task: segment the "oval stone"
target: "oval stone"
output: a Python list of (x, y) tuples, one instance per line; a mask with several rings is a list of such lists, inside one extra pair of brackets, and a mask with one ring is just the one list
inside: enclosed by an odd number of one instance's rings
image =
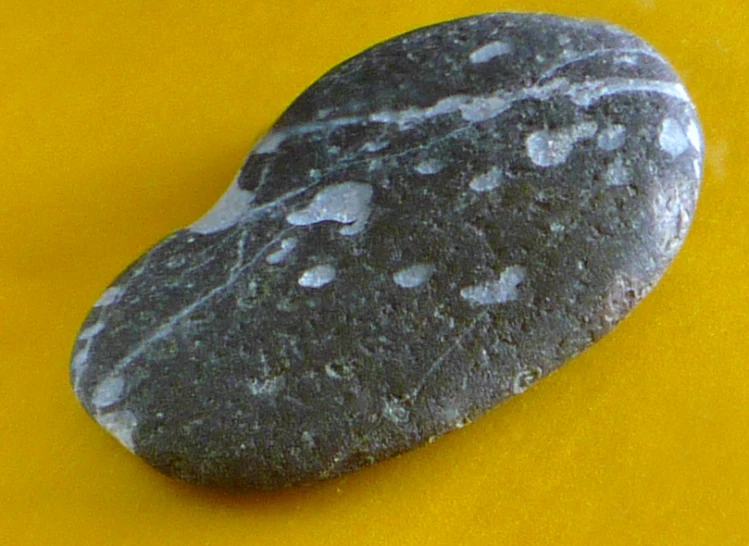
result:
[(336, 67), (301, 94), (253, 151), (225, 195), (204, 218), (164, 239), (121, 274), (94, 305), (75, 343), (71, 376), (74, 390), (87, 412), (125, 446), (160, 471), (192, 482), (251, 488), (275, 488), (337, 476), (407, 450), (468, 423), (552, 371), (609, 332), (654, 286), (681, 246), (696, 207), (704, 148), (695, 109), (673, 68), (645, 41), (613, 25), (543, 15), (489, 14), (423, 28), (378, 45)]

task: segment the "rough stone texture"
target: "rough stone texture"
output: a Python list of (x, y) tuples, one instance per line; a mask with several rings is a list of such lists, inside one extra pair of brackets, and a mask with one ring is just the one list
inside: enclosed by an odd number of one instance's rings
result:
[(462, 19), (415, 31), (377, 46), (335, 68), (299, 97), (252, 153), (234, 183), (212, 211), (194, 225), (169, 236), (120, 275), (90, 312), (77, 339), (72, 360), (72, 384), (85, 409), (123, 444), (159, 470), (192, 482), (254, 488), (275, 488), (339, 475), (401, 452), (464, 425), (567, 361), (612, 329), (655, 284), (682, 244), (694, 211), (701, 176), (702, 140), (695, 110), (672, 68), (644, 41), (611, 25), (538, 15), (496, 14)]

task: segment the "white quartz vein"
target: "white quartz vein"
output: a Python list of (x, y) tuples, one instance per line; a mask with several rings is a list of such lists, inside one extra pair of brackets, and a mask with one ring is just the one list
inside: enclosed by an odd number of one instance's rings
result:
[[(448, 96), (425, 108), (411, 107), (400, 110), (384, 110), (364, 116), (352, 116), (303, 124), (271, 132), (253, 150), (252, 154), (269, 154), (277, 151), (280, 145), (290, 136), (330, 131), (346, 126), (373, 123), (396, 124), (400, 130), (408, 130), (420, 123), (435, 117), (460, 112), (465, 121), (479, 122), (494, 118), (513, 107), (518, 102), (531, 99), (544, 100), (565, 96), (581, 107), (589, 107), (605, 96), (618, 94), (651, 92), (671, 97), (684, 102), (692, 103), (682, 83), (659, 80), (615, 77), (572, 83), (564, 77), (512, 91), (499, 91), (485, 96), (474, 96), (463, 94)], [(634, 50), (645, 54), (647, 50)], [(565, 64), (575, 62), (573, 58)]]
[(295, 228), (287, 228), (278, 233), (274, 238), (263, 246), (248, 262), (244, 263), (245, 243), (249, 231), (243, 231), (237, 242), (237, 259), (229, 271), (228, 279), (220, 285), (215, 287), (205, 294), (173, 315), (167, 320), (148, 337), (141, 342), (115, 364), (113, 370), (117, 372), (122, 370), (140, 356), (154, 343), (168, 336), (179, 322), (201, 306), (220, 294), (239, 279), (243, 273), (258, 263), (267, 250), (276, 245), (290, 233)]
[(421, 393), (430, 377), (438, 370), (453, 351), (462, 344), (463, 340), (475, 329), (479, 322), (487, 316), (489, 310), (485, 310), (476, 315), (469, 325), (465, 328), (455, 340), (432, 364), (419, 381), (415, 388), (409, 394), (407, 398), (412, 400), (418, 397)]
[(594, 51), (581, 54), (572, 57), (562, 58), (563, 62), (552, 67), (547, 70), (539, 77), (538, 82), (548, 78), (557, 72), (573, 64), (591, 59), (600, 56), (610, 54), (631, 54), (647, 56), (659, 61), (665, 65), (664, 59), (658, 55), (655, 51), (651, 51), (646, 49), (634, 48), (603, 48)]

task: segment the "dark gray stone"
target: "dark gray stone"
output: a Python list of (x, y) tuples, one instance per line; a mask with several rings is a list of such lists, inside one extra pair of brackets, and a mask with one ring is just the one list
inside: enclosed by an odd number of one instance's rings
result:
[(414, 31), (374, 47), (330, 71), (295, 101), (250, 156), (229, 191), (203, 219), (165, 239), (120, 275), (92, 309), (75, 344), (71, 376), (75, 392), (88, 412), (127, 447), (162, 472), (193, 482), (252, 488), (274, 488), (336, 476), (409, 449), (469, 422), (550, 372), (609, 332), (656, 283), (681, 245), (693, 215), (701, 176), (702, 144), (695, 108), (669, 63), (641, 39), (607, 24), (537, 15), (495, 14), (462, 19)]

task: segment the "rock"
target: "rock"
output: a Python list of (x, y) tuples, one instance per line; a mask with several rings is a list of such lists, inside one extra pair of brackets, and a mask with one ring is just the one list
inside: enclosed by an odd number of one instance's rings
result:
[(276, 488), (336, 476), (402, 452), (466, 424), (555, 369), (610, 331), (657, 282), (685, 239), (698, 195), (703, 146), (695, 109), (669, 63), (641, 39), (607, 24), (540, 15), (494, 14), (462, 19), (418, 30), (377, 45), (330, 71), (298, 98), (254, 150), (225, 195), (206, 216), (163, 240), (121, 274), (93, 307), (77, 339), (72, 360), (72, 385), (85, 410), (124, 445), (160, 471), (193, 482), (243, 488)]

